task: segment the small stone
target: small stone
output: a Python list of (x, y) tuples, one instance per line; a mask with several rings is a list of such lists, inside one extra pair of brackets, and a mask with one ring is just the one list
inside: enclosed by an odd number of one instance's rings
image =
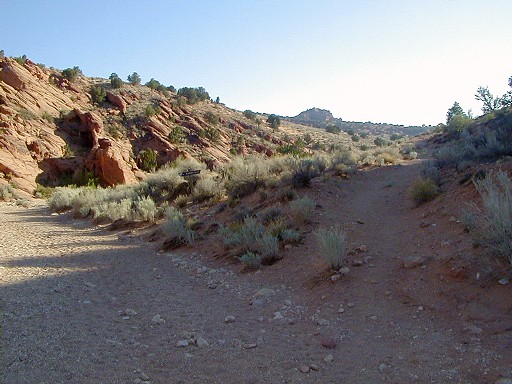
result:
[(260, 317), (256, 320), (260, 323), (263, 323), (265, 319), (264, 317)]
[(333, 281), (333, 282), (338, 280), (342, 277), (341, 276), (340, 274), (335, 274), (330, 277), (331, 281)]
[(246, 343), (245, 345), (244, 343), (242, 347), (245, 349), (253, 349), (257, 347), (257, 344), (255, 343)]
[(344, 308), (340, 307), (338, 310), (338, 313), (344, 313), (345, 312)]
[(165, 320), (161, 317), (162, 316), (158, 314), (154, 316), (151, 320), (152, 323), (156, 324), (160, 324), (165, 323)]
[(122, 320), (128, 320), (131, 318), (128, 316), (124, 316), (123, 315)]
[(318, 371), (320, 370), (319, 366), (315, 364), (312, 364), (309, 366), (312, 371)]
[(465, 331), (471, 334), (480, 334), (483, 332), (482, 328), (479, 327), (472, 324), (465, 327), (464, 330)]
[(286, 244), (284, 247), (285, 250), (289, 250), (293, 249), (293, 246), (290, 244)]
[(328, 349), (335, 349), (336, 347), (336, 341), (331, 337), (325, 337), (320, 340), (320, 344), (324, 347)]
[(379, 318), (378, 317), (374, 315), (369, 318), (374, 321), (375, 321)]
[(97, 285), (91, 282), (86, 282), (85, 285), (86, 286), (89, 288), (95, 288), (96, 286)]
[(309, 373), (310, 371), (310, 367), (306, 365), (302, 365), (300, 368), (300, 372), (305, 373)]
[(316, 323), (318, 324), (316, 325), (322, 326), (326, 326), (330, 324), (328, 320), (324, 319), (318, 319)]
[(385, 373), (390, 373), (391, 369), (391, 367), (383, 363), (381, 363), (378, 368), (380, 373), (384, 374)]
[(359, 251), (363, 252), (367, 252), (368, 250), (368, 249), (367, 245), (363, 245), (359, 246)]
[(275, 312), (274, 315), (273, 319), (275, 320), (279, 320), (284, 319), (284, 317), (281, 312), (277, 311), (279, 312)]
[(185, 357), (188, 358), (192, 358), (194, 355), (191, 353), (185, 353)]
[(403, 259), (403, 266), (408, 269), (411, 269), (421, 265), (425, 263), (425, 258), (421, 256), (417, 256), (411, 255), (412, 256), (408, 256)]
[(265, 297), (272, 296), (276, 294), (276, 291), (272, 289), (266, 288), (262, 288), (254, 294), (254, 297)]
[(177, 346), (180, 347), (188, 347), (189, 345), (189, 341), (187, 340), (181, 340), (177, 342)]
[(355, 221), (359, 224), (364, 224), (364, 221), (360, 219), (358, 219)]
[(504, 285), (508, 284), (510, 280), (508, 277), (504, 277), (506, 278), (503, 278), (498, 281), (500, 283), (498, 284)]
[(323, 360), (324, 362), (329, 363), (333, 361), (334, 361), (334, 356), (332, 354), (328, 354), (330, 355), (325, 356)]
[(235, 320), (235, 316), (227, 316), (224, 320), (225, 323), (233, 323)]
[(148, 375), (146, 375), (143, 371), (140, 375), (140, 379), (142, 379), (144, 381), (149, 381), (150, 379)]
[(288, 300), (284, 300), (284, 305), (289, 307), (293, 305), (292, 301)]
[(512, 379), (510, 378), (502, 378), (495, 381), (495, 384), (512, 384)]
[(124, 312), (125, 315), (128, 316), (134, 316), (138, 314), (135, 310), (131, 309), (126, 309)]
[(209, 345), (209, 343), (203, 338), (201, 337), (196, 340), (196, 344), (199, 348), (203, 348)]
[(419, 311), (424, 311), (424, 307), (422, 306), (420, 306), (416, 309)]
[(363, 265), (363, 260), (357, 259), (355, 260), (353, 260), (351, 264), (353, 266), (358, 267)]
[(355, 304), (351, 302), (350, 301), (347, 305), (347, 307), (351, 308), (355, 307)]
[(343, 267), (339, 269), (338, 273), (341, 275), (348, 275), (350, 273), (350, 269), (347, 267)]

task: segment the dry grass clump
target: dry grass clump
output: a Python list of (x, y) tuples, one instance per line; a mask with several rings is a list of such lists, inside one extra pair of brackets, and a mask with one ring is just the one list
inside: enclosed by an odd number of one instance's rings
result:
[(335, 227), (330, 229), (320, 228), (316, 233), (317, 240), (321, 250), (321, 253), (332, 270), (338, 270), (343, 267), (344, 261), (347, 251), (347, 241), (345, 232), (340, 227)]
[(168, 249), (172, 249), (187, 244), (192, 244), (195, 240), (196, 236), (195, 231), (191, 228), (191, 224), (187, 221), (182, 212), (174, 207), (167, 207), (164, 212), (164, 216), (165, 220), (162, 226), (162, 232), (168, 237), (163, 246)]
[(258, 269), (261, 263), (261, 258), (258, 254), (251, 252), (248, 251), (238, 258), (243, 263), (245, 267), (251, 269)]
[(466, 212), (464, 220), (466, 226), (480, 244), (487, 246), (490, 252), (507, 260), (512, 266), (512, 181), (505, 172), (500, 171), (496, 174), (491, 172), (483, 179), (475, 182), (476, 187), (482, 199), (482, 203), (481, 207), (474, 205), (471, 210)]
[(306, 198), (297, 199), (290, 202), (289, 207), (290, 205), (290, 211), (293, 218), (302, 223), (307, 223), (311, 222), (314, 212), (316, 206), (316, 202), (311, 199), (306, 197)]
[(415, 181), (410, 188), (409, 193), (410, 198), (414, 201), (415, 205), (418, 206), (422, 204), (430, 201), (437, 197), (439, 193), (438, 185), (434, 181), (430, 179), (426, 179), (422, 178)]
[(387, 148), (382, 148), (378, 149), (374, 152), (374, 156), (375, 156), (378, 163), (391, 164), (395, 164), (400, 158), (401, 160), (401, 156), (399, 152), (399, 148), (393, 147), (385, 147)]
[(14, 192), (13, 188), (9, 185), (4, 185), (0, 186), (0, 200), (9, 200), (14, 197)]
[(219, 170), (224, 180), (224, 183), (227, 193), (234, 198), (240, 198), (251, 194), (260, 188), (264, 187), (271, 177), (268, 165), (262, 156), (252, 156), (244, 158), (240, 157), (235, 158), (232, 162), (224, 166)]

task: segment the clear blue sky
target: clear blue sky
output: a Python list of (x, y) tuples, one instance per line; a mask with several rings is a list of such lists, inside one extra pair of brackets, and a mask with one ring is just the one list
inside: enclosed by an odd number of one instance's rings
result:
[(472, 97), (479, 85), (488, 86), (494, 94), (502, 94), (509, 89), (507, 82), (512, 73), (512, 0), (351, 0), (273, 0), (148, 0), (142, 1), (0, 0), (2, 30), (1, 47), (8, 56), (26, 55), (34, 61), (62, 69), (78, 65), (86, 75), (107, 78), (113, 71), (124, 77), (136, 70), (145, 82), (152, 77), (167, 85), (205, 87), (213, 99), (217, 96), (231, 108), (293, 116), (310, 107), (326, 108), (345, 120), (396, 123), (409, 125), (434, 124), (444, 121), (447, 109), (457, 100), (465, 110), (471, 108), (476, 116), (480, 113), (480, 104)]

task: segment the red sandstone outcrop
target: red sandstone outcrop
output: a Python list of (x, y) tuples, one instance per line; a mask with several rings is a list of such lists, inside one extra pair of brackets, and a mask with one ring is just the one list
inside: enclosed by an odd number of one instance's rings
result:
[(118, 108), (119, 108), (120, 112), (124, 114), (126, 113), (127, 105), (126, 103), (122, 97), (111, 92), (107, 92), (107, 98), (110, 103)]

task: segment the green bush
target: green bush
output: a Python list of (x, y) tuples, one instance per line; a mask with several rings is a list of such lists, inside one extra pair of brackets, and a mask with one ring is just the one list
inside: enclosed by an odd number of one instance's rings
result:
[(168, 136), (169, 141), (174, 144), (178, 144), (183, 142), (185, 140), (186, 136), (186, 132), (184, 127), (177, 125), (179, 126), (174, 126), (171, 130)]
[(73, 82), (78, 78), (78, 76), (82, 74), (82, 72), (78, 66), (76, 66), (72, 68), (67, 68), (62, 71), (62, 76), (68, 80), (68, 81)]
[(343, 266), (347, 251), (347, 240), (345, 232), (338, 227), (335, 227), (329, 230), (323, 228), (319, 229), (316, 233), (317, 240), (320, 247), (320, 252), (332, 270), (338, 270)]
[(182, 213), (173, 207), (168, 207), (168, 209), (164, 212), (164, 216), (166, 220), (162, 226), (165, 234), (169, 237), (168, 241), (173, 247), (177, 247), (186, 244), (191, 244), (195, 241), (196, 235), (192, 229), (187, 227), (187, 222)]
[(387, 144), (386, 140), (381, 137), (377, 137), (374, 141), (374, 144), (379, 147), (381, 147), (387, 145)]
[(258, 240), (258, 244), (259, 252), (261, 255), (261, 259), (262, 263), (267, 264), (271, 264), (280, 258), (279, 251), (279, 241), (277, 237), (271, 234), (265, 234)]
[(280, 233), (280, 237), (284, 243), (288, 244), (292, 244), (297, 243), (302, 239), (301, 235), (298, 231), (291, 229), (285, 229)]
[(292, 185), (295, 187), (305, 187), (310, 186), (311, 180), (316, 177), (320, 175), (319, 165), (314, 161), (310, 159), (306, 160), (302, 160), (298, 162), (296, 167), (293, 171), (292, 180)]
[(209, 111), (205, 113), (205, 118), (207, 122), (213, 125), (217, 125), (218, 124), (220, 120), (218, 116), (212, 112), (211, 111)]
[(185, 98), (188, 104), (194, 104), (200, 101), (204, 101), (210, 99), (208, 92), (202, 87), (194, 88), (187, 87), (183, 87), (183, 88), (178, 89), (177, 94), (180, 98), (181, 97)]
[(127, 79), (130, 84), (133, 85), (140, 85), (141, 81), (141, 77), (140, 76), (137, 72), (134, 72), (130, 75), (128, 75)]
[(100, 104), (101, 102), (105, 101), (107, 95), (106, 90), (102, 87), (98, 85), (94, 85), (90, 88), (90, 92), (89, 92), (91, 96), (92, 102), (96, 104)]
[(143, 170), (147, 172), (155, 172), (156, 169), (158, 165), (157, 158), (157, 152), (150, 148), (148, 148), (148, 149), (140, 151), (137, 157), (137, 163), (139, 167)]
[(13, 188), (9, 185), (4, 185), (0, 186), (0, 200), (9, 200), (14, 197), (14, 192)]
[(151, 105), (147, 105), (144, 112), (145, 116), (149, 118), (156, 115), (160, 114), (162, 111), (159, 105), (155, 107)]
[(277, 129), (281, 124), (281, 120), (280, 119), (277, 115), (273, 114), (272, 114), (268, 116), (267, 121), (273, 129)]
[(341, 132), (341, 128), (335, 125), (330, 124), (328, 125), (327, 125), (325, 129), (327, 133), (339, 134)]
[(416, 205), (417, 206), (430, 201), (434, 199), (439, 194), (439, 190), (437, 184), (433, 180), (429, 179), (417, 179), (412, 185), (409, 192), (409, 195)]
[(124, 83), (120, 77), (115, 73), (112, 73), (109, 78), (111, 83), (111, 87), (115, 89), (121, 88), (122, 87)]
[(251, 120), (255, 120), (257, 116), (253, 111), (249, 110), (245, 110), (243, 113), (243, 114), (247, 119)]
[(245, 265), (243, 266), (253, 269), (258, 269), (261, 263), (261, 257), (255, 253), (251, 252), (246, 252), (246, 253), (239, 257), (239, 260)]

